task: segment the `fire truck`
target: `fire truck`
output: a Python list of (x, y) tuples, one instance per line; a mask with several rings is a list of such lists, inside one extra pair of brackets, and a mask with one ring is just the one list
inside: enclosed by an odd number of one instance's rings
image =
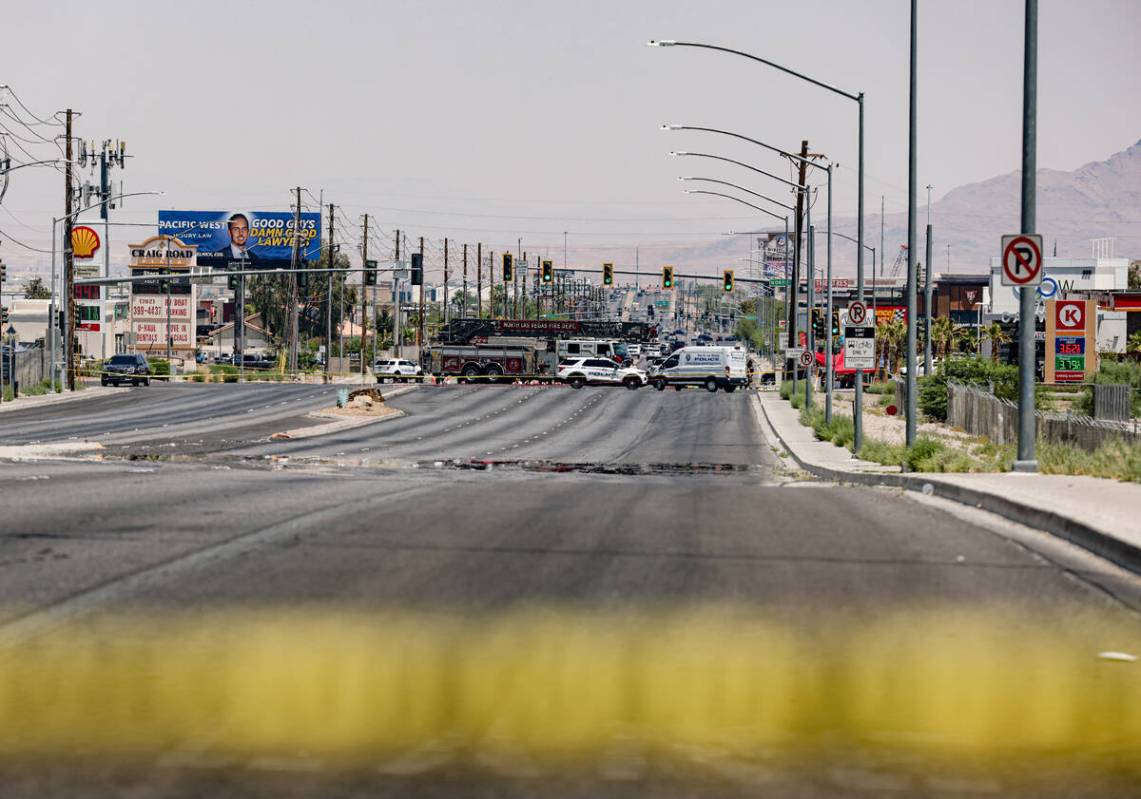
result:
[(453, 319), (441, 330), (438, 341), (428, 347), (425, 369), (436, 377), (455, 376), (467, 381), (508, 382), (523, 376), (544, 380), (553, 380), (557, 371), (559, 339), (609, 339), (627, 341), (647, 341), (656, 336), (656, 326), (638, 322), (611, 322), (562, 320)]

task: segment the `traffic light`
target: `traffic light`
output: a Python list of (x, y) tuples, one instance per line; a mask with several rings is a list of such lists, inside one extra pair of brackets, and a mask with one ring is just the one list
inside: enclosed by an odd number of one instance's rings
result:
[(227, 283), (228, 289), (235, 292), (239, 290), (239, 282), (240, 278), (239, 275), (231, 273), (227, 277)]
[(672, 289), (674, 286), (674, 270), (672, 266), (662, 266), (662, 280), (661, 284), (663, 289)]
[(603, 284), (607, 286), (613, 285), (614, 281), (614, 265), (611, 263), (603, 263)]
[(411, 285), (418, 286), (423, 285), (423, 256), (419, 253), (414, 253), (410, 255), (411, 261)]
[(0, 259), (0, 282), (4, 282), (7, 278), (7, 268), (5, 263)]
[(541, 282), (544, 284), (551, 284), (553, 281), (553, 263), (549, 260), (543, 260), (541, 266)]
[(831, 321), (831, 335), (838, 338), (841, 334), (840, 325), (840, 315), (838, 310), (833, 310)]
[(9, 312), (7, 307), (0, 307), (0, 325), (7, 327), (9, 323)]
[(513, 259), (510, 253), (505, 252), (503, 255), (502, 264), (502, 278), (504, 283), (508, 283), (513, 282)]
[(368, 260), (365, 262), (364, 281), (364, 285), (369, 286), (376, 286), (378, 278), (377, 270), (378, 268), (378, 262), (375, 260)]
[(812, 326), (814, 338), (819, 341), (823, 341), (826, 334), (824, 313), (822, 308), (812, 308)]
[(723, 271), (723, 288), (724, 292), (732, 292), (734, 288), (734, 270), (728, 269)]

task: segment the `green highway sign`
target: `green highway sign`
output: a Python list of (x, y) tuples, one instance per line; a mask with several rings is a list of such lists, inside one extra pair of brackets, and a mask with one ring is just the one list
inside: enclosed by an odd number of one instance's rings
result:
[(773, 287), (787, 287), (791, 280), (784, 278), (776, 278), (769, 281), (769, 285)]

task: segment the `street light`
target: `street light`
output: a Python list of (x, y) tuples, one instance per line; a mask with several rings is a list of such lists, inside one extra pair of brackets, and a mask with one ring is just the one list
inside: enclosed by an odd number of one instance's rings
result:
[[(691, 126), (674, 123), (667, 123), (661, 127), (665, 130), (689, 130), (718, 133), (750, 142), (803, 164), (812, 166), (825, 172), (827, 176), (828, 197), (827, 214), (827, 230), (829, 234), (826, 251), (827, 276), (826, 280), (827, 296), (827, 316), (831, 318), (833, 307), (831, 245), (832, 195), (832, 178), (833, 164), (822, 165), (814, 161), (758, 140), (739, 134), (724, 130), (699, 126)], [(825, 358), (825, 418), (827, 423), (831, 423), (833, 402), (833, 360), (831, 354), (831, 336), (829, 335), (827, 348), (828, 352)], [(813, 286), (814, 276), (810, 275), (806, 282), (809, 313), (814, 305)], [(806, 407), (810, 396), (810, 380), (806, 385)], [(861, 410), (858, 404), (854, 406), (854, 418), (859, 417)], [(857, 385), (862, 379), (862, 371), (857, 376)], [(856, 426), (861, 427), (860, 423), (856, 421)], [(858, 282), (862, 287), (862, 279)]]
[[(134, 196), (165, 196), (166, 191), (145, 191), (141, 192), (122, 193), (105, 199), (74, 211), (62, 217), (52, 219), (52, 258), (51, 287), (52, 297), (49, 306), (49, 329), (51, 333), (51, 351), (53, 380), (54, 384), (57, 361), (55, 328), (56, 262), (56, 228), (60, 222), (70, 222), (78, 215), (108, 202)], [(70, 391), (75, 389), (74, 351), (72, 333), (74, 326), (74, 287), (65, 273), (64, 280), (68, 312), (66, 316), (66, 337), (65, 360)], [(64, 254), (69, 253), (71, 248), (70, 235), (64, 245)]]
[(13, 172), (26, 167), (51, 165), (55, 166), (61, 163), (75, 164), (77, 162), (64, 159), (56, 159), (40, 160), (17, 164), (16, 166), (11, 166), (11, 158), (6, 157), (0, 160), (0, 166), (4, 166), (0, 171), (0, 176), (3, 176), (3, 182), (0, 186), (0, 201), (2, 201), (7, 191), (9, 184), (8, 175)]
[[(864, 235), (864, 92), (853, 94), (761, 57), (723, 46), (667, 39), (663, 40), (651, 40), (648, 44), (653, 47), (691, 47), (716, 51), (738, 56), (754, 61), (800, 79), (857, 103), (858, 107), (858, 183), (857, 234), (859, 246), (857, 250), (857, 290), (860, 301), (864, 299), (863, 243)], [(857, 455), (862, 445), (862, 370), (857, 370), (854, 403), (854, 435), (853, 452)], [(831, 189), (828, 197), (831, 201)]]
[(685, 176), (676, 178), (680, 181), (696, 181), (714, 183), (730, 187), (775, 204), (791, 211), (795, 211), (795, 207), (780, 201), (733, 183), (721, 180), (701, 177)]
[[(811, 160), (753, 138), (729, 131), (701, 126), (692, 126), (675, 123), (662, 124), (660, 130), (686, 130), (716, 133), (746, 141), (808, 166), (823, 170), (828, 174), (830, 188), (831, 165), (826, 167)], [(795, 299), (799, 281), (799, 276), (794, 265), (791, 281), (791, 288), (790, 295), (795, 300), (789, 303), (790, 308), (789, 337), (788, 342), (790, 347), (796, 346), (797, 341), (796, 318), (795, 312), (796, 306)], [(809, 305), (813, 300), (813, 285), (810, 280), (807, 284)], [(799, 247), (796, 255), (799, 259)], [(829, 212), (829, 229), (831, 228)]]
[(797, 191), (803, 190), (798, 184), (752, 165), (729, 158), (712, 154), (683, 151), (670, 151), (670, 156), (681, 157), (700, 157), (713, 159), (733, 164), (753, 171), (778, 181), (792, 188)]
[[(782, 217), (766, 209), (731, 195), (705, 190), (682, 190), (689, 194), (702, 194), (721, 197), (732, 200), (755, 209), (785, 222), (786, 238), (786, 276), (788, 268), (787, 246), (788, 238), (788, 216)], [(793, 341), (797, 341), (795, 329), (797, 321), (796, 311), (797, 305), (798, 286), (791, 279), (788, 293), (789, 301), (790, 326), (793, 330)], [(808, 315), (810, 318), (813, 301), (814, 263), (814, 249), (809, 246), (809, 274), (806, 281), (808, 305)], [(811, 407), (811, 380), (806, 371), (805, 390), (805, 407)], [(814, 344), (811, 325), (806, 323), (806, 340), (809, 352), (814, 352)], [(811, 230), (811, 201), (807, 196), (805, 204), (809, 229)], [(794, 394), (796, 390), (796, 364), (792, 368)], [(831, 386), (829, 385), (828, 394), (830, 399)], [(830, 359), (825, 360), (830, 363)]]

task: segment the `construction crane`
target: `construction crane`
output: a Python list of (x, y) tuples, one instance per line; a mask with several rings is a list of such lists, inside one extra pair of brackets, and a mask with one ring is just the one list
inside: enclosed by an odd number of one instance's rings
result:
[(890, 268), (889, 278), (894, 279), (899, 277), (907, 260), (908, 248), (906, 244), (901, 244), (898, 252)]

